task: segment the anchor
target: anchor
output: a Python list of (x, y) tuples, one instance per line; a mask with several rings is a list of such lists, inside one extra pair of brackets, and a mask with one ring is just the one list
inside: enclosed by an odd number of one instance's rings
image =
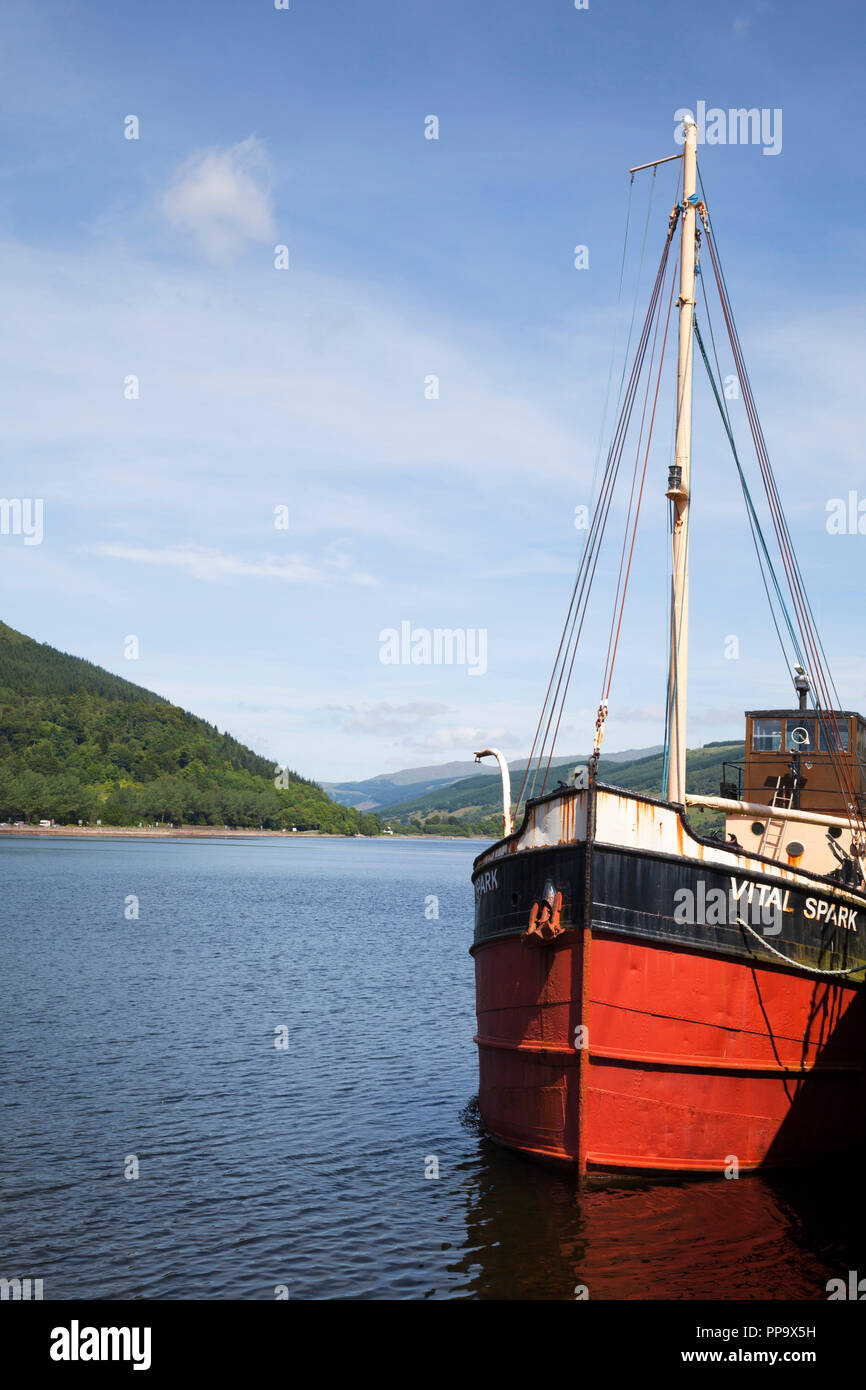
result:
[(565, 929), (561, 924), (562, 893), (558, 891), (554, 893), (551, 885), (547, 885), (544, 897), (532, 903), (528, 926), (521, 936), (521, 943), (528, 945), (546, 945), (554, 941)]

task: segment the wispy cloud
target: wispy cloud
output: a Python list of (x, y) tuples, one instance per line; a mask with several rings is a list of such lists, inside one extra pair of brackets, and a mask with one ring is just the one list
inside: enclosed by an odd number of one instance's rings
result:
[(353, 584), (372, 585), (378, 582), (374, 576), (353, 570), (342, 553), (325, 557), (324, 564), (311, 564), (302, 554), (281, 558), (269, 554), (257, 560), (248, 560), (210, 548), (197, 545), (152, 548), (106, 543), (91, 548), (94, 553), (135, 563), (182, 569), (197, 579), (210, 582), (239, 577), (263, 578), (298, 584), (323, 584), (339, 580)]
[(367, 707), (343, 706), (325, 706), (326, 713), (337, 713), (345, 716), (343, 727), (346, 731), (356, 730), (369, 734), (393, 735), (399, 731), (425, 724), (434, 716), (448, 712), (449, 706), (439, 702), (421, 701), (396, 704), (381, 702)]
[(456, 751), (465, 757), (480, 745), (491, 741), (509, 747), (522, 748), (526, 736), (487, 724), (445, 724), (438, 722), (439, 716), (458, 713), (452, 705), (433, 701), (411, 701), (402, 703), (378, 702), (363, 706), (323, 706), (322, 711), (327, 715), (341, 715), (343, 731), (392, 740), (393, 749), (406, 749), (421, 753), (441, 753)]
[(655, 723), (665, 718), (665, 709), (663, 705), (657, 703), (636, 707), (630, 707), (624, 706), (617, 709), (618, 717), (630, 723)]
[[(6, 331), (0, 373), (15, 407), (5, 413), (10, 494), (45, 497), (49, 527), (43, 547), (1, 553), (8, 619), (23, 630), (111, 665), (123, 633), (142, 633), (141, 680), (303, 771), (336, 778), (410, 761), (407, 752), (464, 757), (490, 741), (516, 757), (528, 751), (565, 607), (583, 536), (574, 526), (574, 505), (587, 503), (608, 356), (598, 351), (611, 325), (591, 305), (560, 309), (530, 332), (420, 293), (409, 302), (395, 283), (366, 281), (341, 259), (280, 273), (244, 263), (224, 276), (166, 254), (164, 221), (156, 245), (72, 244), (63, 253), (6, 239), (0, 261)], [(828, 651), (845, 650), (844, 612), (859, 601), (861, 537), (829, 537), (825, 500), (864, 487), (860, 449), (864, 355), (860, 304), (813, 298), (807, 280), (796, 302), (777, 297), (777, 318), (754, 314), (750, 282), (738, 286), (755, 387), (810, 585), (826, 609)], [(734, 703), (774, 703), (790, 685), (758, 634), (755, 571), (730, 559), (743, 508), (712, 403), (698, 391), (696, 430), (706, 500), (693, 511), (696, 549), (690, 719), (695, 730), (715, 738), (743, 726)], [(649, 496), (616, 684), (606, 749), (658, 741), (667, 602), (661, 543), (667, 515)], [(200, 153), (172, 182), (166, 215), (209, 258), (233, 254), (274, 229), (266, 166), (256, 152), (231, 148)], [(429, 626), (489, 627), (498, 665), (478, 684), (451, 668), (383, 668), (378, 659), (382, 603)], [(589, 748), (600, 679), (591, 658), (577, 669), (561, 749)], [(863, 672), (834, 661), (844, 700), (857, 701)], [(616, 580), (615, 549), (597, 584), (603, 608)], [(354, 702), (323, 729), (316, 712), (334, 698)], [(741, 636), (743, 664), (723, 659), (726, 633)], [(281, 538), (273, 529), (276, 504), (290, 508), (292, 529)], [(141, 399), (124, 398), (126, 373), (140, 377)], [(234, 694), (218, 693), (234, 670), (247, 674)], [(429, 372), (440, 375), (440, 399), (423, 394)], [(738, 437), (746, 435), (742, 401), (732, 405)], [(267, 603), (249, 601), (255, 585), (270, 585)], [(665, 440), (653, 465), (663, 479)]]
[(478, 748), (482, 744), (502, 745), (506, 748), (521, 747), (525, 742), (526, 737), (505, 729), (476, 725), (453, 725), (449, 726), (436, 726), (424, 737), (406, 737), (400, 740), (401, 746), (423, 752), (438, 753), (458, 751), (464, 756)]
[(220, 263), (233, 259), (249, 241), (274, 241), (273, 201), (268, 182), (268, 163), (262, 142), (251, 136), (228, 148), (212, 148), (195, 154), (179, 168), (161, 200), (161, 211), (168, 222), (193, 238), (209, 261)]

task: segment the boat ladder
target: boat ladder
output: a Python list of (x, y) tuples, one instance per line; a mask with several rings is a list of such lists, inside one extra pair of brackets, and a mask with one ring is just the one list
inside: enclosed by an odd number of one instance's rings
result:
[[(769, 816), (759, 849), (759, 853), (770, 858), (776, 858), (785, 831), (786, 821), (785, 816)], [(793, 800), (793, 792), (788, 793), (782, 786), (782, 778), (778, 776), (770, 805), (775, 808), (783, 810), (789, 809)]]

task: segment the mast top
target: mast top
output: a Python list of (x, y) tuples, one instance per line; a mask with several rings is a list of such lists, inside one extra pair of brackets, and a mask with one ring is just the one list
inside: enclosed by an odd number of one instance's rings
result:
[[(635, 173), (648, 168), (656, 168), (661, 164), (683, 158), (682, 154), (677, 154), (664, 157), (635, 166), (629, 169), (629, 173), (633, 175)], [(697, 124), (694, 117), (691, 112), (686, 111), (683, 117), (682, 124), (684, 133), (690, 127), (696, 127)]]

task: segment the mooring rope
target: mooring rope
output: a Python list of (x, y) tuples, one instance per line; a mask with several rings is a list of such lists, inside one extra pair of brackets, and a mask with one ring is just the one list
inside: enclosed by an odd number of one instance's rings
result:
[(835, 970), (827, 970), (812, 966), (805, 965), (801, 962), (789, 958), (772, 946), (765, 938), (760, 935), (747, 923), (737, 916), (736, 923), (750, 933), (767, 949), (787, 964), (801, 970), (828, 977), (853, 974), (866, 969), (866, 964), (862, 963), (856, 966)]

